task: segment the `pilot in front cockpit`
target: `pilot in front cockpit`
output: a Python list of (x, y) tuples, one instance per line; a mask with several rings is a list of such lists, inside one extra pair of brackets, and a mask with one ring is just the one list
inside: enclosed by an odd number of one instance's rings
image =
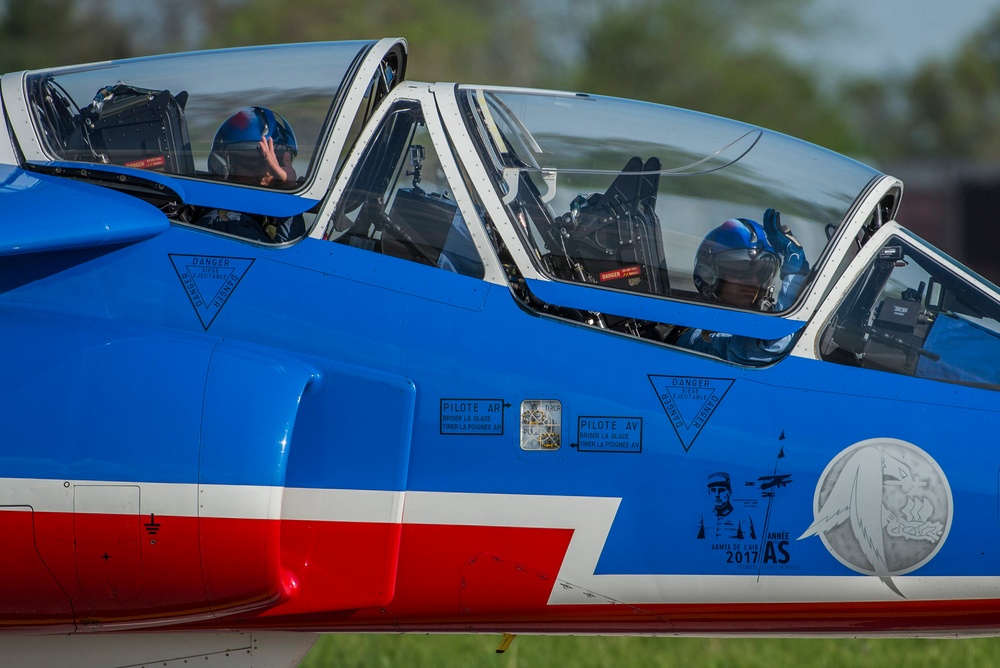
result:
[[(764, 215), (764, 225), (747, 218), (729, 219), (706, 235), (697, 251), (694, 272), (694, 282), (701, 295), (709, 301), (739, 308), (766, 311), (782, 311), (793, 303), (808, 275), (810, 268), (802, 247), (789, 230), (780, 224), (780, 213), (768, 208)], [(772, 341), (694, 328), (684, 328), (671, 334), (669, 343), (741, 364), (759, 365), (771, 362), (786, 353), (794, 342), (794, 334)], [(776, 297), (772, 284), (780, 274), (781, 286)]]
[[(292, 161), (297, 156), (297, 142), (291, 127), (283, 117), (266, 107), (245, 107), (225, 120), (216, 132), (208, 162), (209, 171), (216, 176), (235, 183), (274, 188), (295, 188), (297, 177)], [(283, 243), (305, 235), (303, 216), (276, 218), (226, 210), (211, 210), (199, 218), (196, 224), (219, 231), (266, 243)]]

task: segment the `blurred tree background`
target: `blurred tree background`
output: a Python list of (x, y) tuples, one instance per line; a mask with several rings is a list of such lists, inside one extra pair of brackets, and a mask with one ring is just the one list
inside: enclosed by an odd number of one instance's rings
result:
[(948, 55), (923, 62), (916, 70), (873, 78), (835, 71), (835, 64), (810, 59), (812, 38), (851, 31), (863, 24), (877, 34), (894, 26), (866, 26), (865, 19), (816, 0), (566, 0), (267, 0), (160, 0), (154, 3), (125, 0), (0, 0), (0, 72), (159, 53), (252, 44), (403, 36), (411, 45), (408, 78), (567, 89), (647, 100), (730, 117), (793, 135), (857, 158), (904, 179), (908, 190), (898, 219), (919, 234), (1000, 282), (1000, 226), (993, 224), (994, 212), (1000, 210), (1000, 11)]
[(910, 158), (994, 160), (1000, 155), (1000, 14), (996, 15), (947, 59), (929, 62), (901, 79), (842, 78), (831, 83), (817, 65), (792, 58), (781, 42), (829, 29), (830, 16), (811, 17), (809, 0), (701, 0), (695, 4), (684, 0), (550, 0), (544, 3), (527, 0), (408, 0), (162, 0), (156, 3), (134, 3), (123, 0), (0, 0), (0, 72), (175, 51), (254, 44), (396, 36), (406, 36), (412, 52), (409, 78), (563, 88), (648, 100), (735, 118), (791, 134), (847, 154), (883, 160)]

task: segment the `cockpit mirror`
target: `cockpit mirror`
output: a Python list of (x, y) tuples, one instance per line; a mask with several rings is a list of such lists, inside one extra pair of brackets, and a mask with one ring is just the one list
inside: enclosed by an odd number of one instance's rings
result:
[(886, 246), (879, 250), (878, 256), (878, 260), (889, 262), (897, 262), (903, 259), (903, 250), (901, 246)]
[(412, 185), (414, 189), (418, 189), (418, 185), (421, 179), (421, 171), (426, 155), (425, 148), (421, 145), (414, 145), (409, 146), (409, 164), (413, 167), (413, 171), (407, 171), (406, 176), (413, 176)]
[(934, 311), (941, 311), (943, 307), (943, 296), (944, 292), (941, 284), (935, 280), (932, 279), (928, 288), (926, 305), (929, 310)]

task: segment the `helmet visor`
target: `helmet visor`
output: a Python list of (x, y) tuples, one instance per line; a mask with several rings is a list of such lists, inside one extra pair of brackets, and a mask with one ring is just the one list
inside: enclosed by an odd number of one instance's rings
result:
[(780, 267), (780, 259), (772, 252), (756, 248), (734, 249), (720, 253), (716, 259), (716, 264), (720, 278), (724, 280), (759, 286), (769, 285), (774, 279)]
[(230, 166), (232, 175), (239, 176), (263, 176), (267, 171), (267, 166), (261, 153), (230, 152)]
[[(259, 144), (255, 142), (241, 142), (230, 145), (228, 152), (231, 175), (237, 176), (262, 177), (268, 173), (268, 165)], [(275, 156), (280, 166), (285, 163), (285, 155), (291, 151), (290, 147), (284, 144), (274, 144)]]

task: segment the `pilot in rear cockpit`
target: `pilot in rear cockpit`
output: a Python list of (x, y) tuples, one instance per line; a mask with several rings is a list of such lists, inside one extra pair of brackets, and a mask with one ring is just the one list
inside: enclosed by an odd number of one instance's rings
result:
[[(253, 106), (244, 108), (228, 118), (217, 130), (208, 160), (209, 171), (214, 175), (230, 182), (273, 188), (295, 188), (297, 178), (293, 163), (297, 153), (297, 142), (291, 127), (283, 117), (267, 108)], [(226, 210), (211, 210), (200, 217), (196, 224), (215, 230), (266, 243), (280, 243), (292, 240), (305, 234), (303, 217), (276, 218)]]
[[(754, 220), (743, 218), (729, 219), (706, 235), (696, 254), (694, 280), (697, 289), (708, 301), (746, 309), (766, 311), (780, 311), (790, 307), (810, 272), (802, 247), (787, 227), (781, 226), (779, 213), (773, 209), (766, 209), (763, 226)], [(772, 341), (693, 328), (684, 328), (673, 333), (668, 342), (732, 362), (750, 365), (766, 364), (787, 353), (794, 341), (794, 334)], [(778, 294), (774, 295), (773, 281), (780, 274), (781, 284)]]

